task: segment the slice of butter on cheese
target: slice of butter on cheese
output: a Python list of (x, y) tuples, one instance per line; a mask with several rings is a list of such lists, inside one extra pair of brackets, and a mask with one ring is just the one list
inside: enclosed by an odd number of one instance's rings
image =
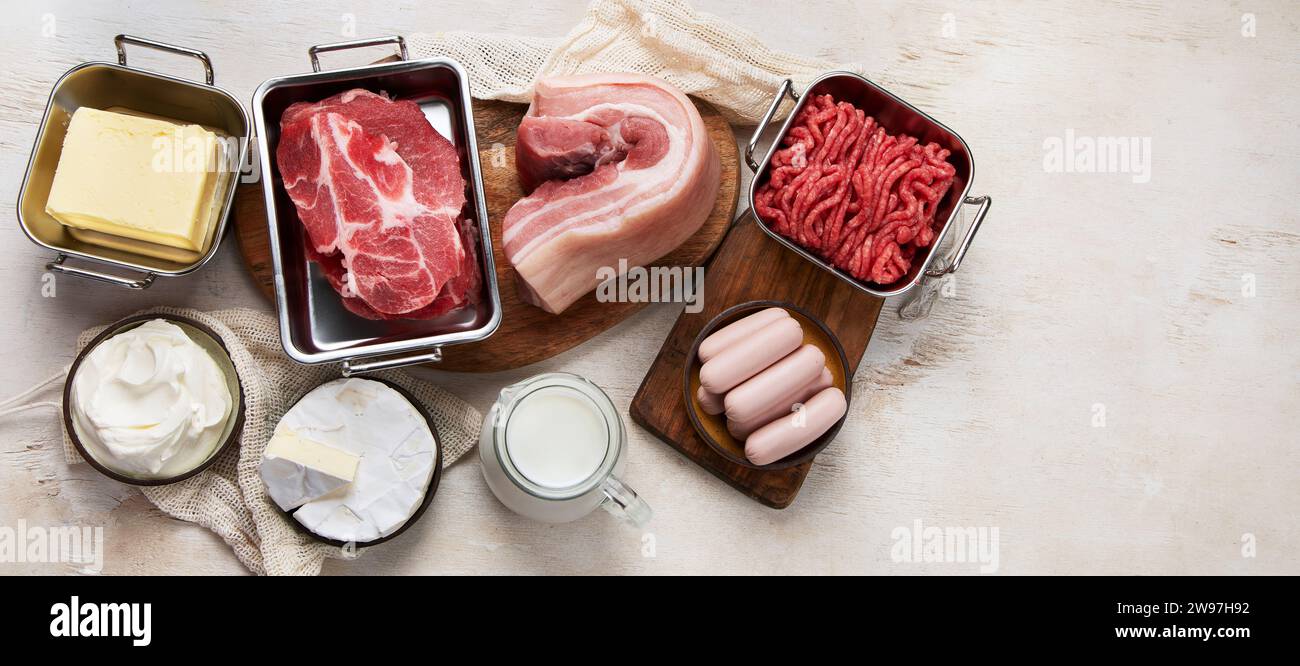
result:
[(216, 134), (197, 125), (182, 125), (163, 120), (82, 107), (75, 110), (68, 127), (45, 211), (65, 226), (197, 252), (206, 251), (212, 206), (221, 167), (222, 145)]
[(329, 494), (349, 484), (354, 480), (361, 458), (349, 452), (311, 440), (291, 429), (277, 429), (264, 452), (260, 472), (270, 496), (284, 511), (290, 511), (304, 504)]

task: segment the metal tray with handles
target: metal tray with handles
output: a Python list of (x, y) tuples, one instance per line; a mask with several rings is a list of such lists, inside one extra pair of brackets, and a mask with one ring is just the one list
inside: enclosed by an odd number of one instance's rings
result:
[[(246, 157), (252, 125), (242, 105), (231, 94), (215, 86), (211, 58), (201, 51), (127, 35), (117, 35), (114, 40), (118, 63), (86, 62), (70, 69), (54, 84), (38, 131), (18, 199), (17, 214), (22, 230), (33, 242), (56, 253), (46, 269), (133, 289), (148, 288), (157, 276), (174, 277), (196, 272), (214, 256), (226, 231), (240, 168)], [(211, 213), (211, 239), (202, 253), (163, 247), (137, 241), (117, 242), (96, 232), (66, 228), (45, 211), (71, 114), (83, 106), (104, 110), (119, 110), (204, 126), (232, 142), (238, 155), (225, 154), (223, 164), (235, 167), (222, 170)], [(127, 45), (153, 49), (199, 60), (205, 74), (201, 83), (127, 66)], [(113, 267), (114, 273), (69, 263), (70, 258)]]
[[(502, 317), (467, 75), (457, 62), (447, 59), (408, 60), (404, 38), (395, 36), (314, 46), (307, 50), (314, 72), (268, 79), (256, 90), (253, 101), (274, 275), (274, 284), (282, 344), (290, 358), (302, 363), (342, 362), (345, 376), (382, 369), (441, 360), (444, 346), (483, 340), (496, 331)], [(291, 103), (302, 101), (314, 102), (357, 87), (418, 103), (434, 128), (455, 145), (467, 187), (463, 217), (476, 223), (480, 245), (478, 249), (483, 293), (478, 305), (426, 320), (369, 320), (348, 311), (320, 269), (306, 255), (303, 243), (304, 230), (274, 160), (280, 134), (280, 116)], [(401, 60), (365, 66), (322, 71), (318, 57), (321, 53), (388, 44), (397, 45)]]
[[(935, 238), (924, 254), (914, 260), (908, 273), (892, 284), (882, 285), (859, 280), (773, 230), (754, 212), (758, 224), (769, 236), (806, 259), (862, 291), (883, 298), (900, 295), (912, 291), (911, 296), (918, 296), (926, 290), (916, 288), (927, 280), (941, 278), (958, 270), (991, 204), (990, 196), (969, 196), (974, 176), (974, 161), (969, 147), (959, 135), (927, 114), (863, 77), (852, 72), (832, 71), (814, 80), (802, 94), (796, 92), (789, 78), (783, 82), (764, 117), (755, 130), (745, 150), (746, 161), (754, 176), (750, 183), (749, 200), (751, 210), (756, 211), (754, 204), (757, 191), (768, 179), (768, 168), (772, 158), (805, 102), (812, 96), (831, 94), (836, 100), (848, 102), (875, 119), (890, 132), (911, 134), (924, 142), (934, 142), (950, 151), (949, 162), (957, 169), (953, 184), (936, 211), (935, 219), (941, 223)], [(954, 252), (946, 259), (940, 259), (940, 249), (965, 206), (976, 206), (974, 216)], [(772, 121), (787, 96), (796, 102), (761, 160), (754, 159), (763, 132)], [(899, 310), (905, 317), (923, 314), (929, 300), (920, 308), (914, 307), (922, 301), (907, 301)]]

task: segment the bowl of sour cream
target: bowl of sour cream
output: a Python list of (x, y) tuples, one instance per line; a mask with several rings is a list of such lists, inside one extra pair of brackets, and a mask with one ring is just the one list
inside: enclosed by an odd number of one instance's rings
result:
[(74, 447), (91, 466), (113, 479), (129, 484), (146, 486), (170, 484), (189, 478), (211, 465), (219, 455), (238, 440), (244, 421), (244, 397), (237, 370), (223, 342), (211, 329), (194, 320), (170, 314), (149, 314), (130, 317), (110, 325), (87, 345), (71, 366), (63, 395), (64, 426)]

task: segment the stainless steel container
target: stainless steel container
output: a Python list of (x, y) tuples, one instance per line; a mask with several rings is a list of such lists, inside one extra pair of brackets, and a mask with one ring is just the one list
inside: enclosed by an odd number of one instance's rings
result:
[[(802, 94), (796, 93), (790, 80), (784, 81), (765, 115), (749, 141), (745, 153), (747, 163), (754, 175), (749, 188), (750, 211), (755, 211), (755, 193), (767, 180), (770, 161), (805, 103), (811, 97), (830, 93), (837, 101), (846, 101), (871, 116), (891, 133), (907, 133), (925, 142), (934, 142), (951, 152), (948, 160), (957, 169), (953, 184), (934, 216), (941, 224), (935, 239), (924, 254), (914, 260), (908, 273), (892, 284), (882, 285), (865, 282), (831, 265), (820, 257), (774, 231), (759, 218), (758, 224), (768, 235), (803, 257), (862, 291), (882, 298), (904, 294), (930, 278), (939, 278), (957, 271), (991, 204), (989, 196), (969, 196), (974, 173), (973, 157), (966, 142), (957, 134), (925, 113), (861, 76), (851, 72), (833, 71), (818, 78)], [(760, 162), (754, 158), (761, 136), (788, 95), (796, 103)], [(949, 259), (939, 259), (940, 249), (965, 205), (977, 206), (970, 225)]]
[[(497, 329), (502, 317), (467, 77), (458, 63), (445, 59), (408, 60), (404, 40), (399, 36), (312, 46), (308, 51), (314, 73), (272, 78), (257, 88), (252, 104), (259, 143), (262, 181), (268, 219), (275, 291), (282, 343), (288, 356), (301, 363), (343, 362), (343, 375), (440, 360), (444, 346), (486, 339)], [(463, 215), (477, 224), (483, 296), (477, 306), (427, 320), (372, 321), (348, 312), (318, 266), (305, 256), (302, 224), (285, 189), (274, 157), (280, 135), (279, 118), (290, 104), (301, 101), (314, 102), (356, 87), (418, 102), (434, 128), (450, 140), (457, 149), (463, 176), (469, 185)], [(393, 43), (401, 53), (401, 61), (321, 72), (318, 53)]]
[[(22, 229), (33, 242), (56, 253), (55, 259), (46, 265), (47, 270), (68, 274), (135, 289), (147, 288), (157, 276), (181, 276), (197, 270), (215, 255), (224, 234), (238, 180), (237, 166), (244, 164), (251, 126), (243, 106), (229, 93), (215, 86), (212, 62), (205, 52), (120, 34), (114, 40), (118, 63), (98, 62), (83, 63), (67, 71), (54, 85), (35, 142), (18, 199), (17, 214)], [(203, 254), (158, 247), (154, 252), (142, 253), (124, 242), (113, 248), (85, 241), (94, 233), (67, 228), (44, 211), (71, 115), (82, 106), (105, 110), (120, 109), (201, 125), (237, 142), (237, 161), (226, 161), (237, 169), (222, 171), (213, 212), (213, 237)], [(199, 59), (205, 71), (203, 84), (127, 66), (125, 46), (130, 44)], [(128, 271), (126, 275), (107, 273), (66, 263), (72, 257)]]

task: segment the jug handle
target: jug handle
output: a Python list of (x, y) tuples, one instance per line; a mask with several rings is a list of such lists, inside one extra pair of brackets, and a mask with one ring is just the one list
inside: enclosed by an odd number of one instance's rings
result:
[(637, 493), (616, 477), (611, 475), (602, 483), (602, 488), (605, 498), (601, 505), (610, 513), (629, 522), (636, 527), (641, 528), (646, 527), (654, 513), (649, 505), (639, 497)]

